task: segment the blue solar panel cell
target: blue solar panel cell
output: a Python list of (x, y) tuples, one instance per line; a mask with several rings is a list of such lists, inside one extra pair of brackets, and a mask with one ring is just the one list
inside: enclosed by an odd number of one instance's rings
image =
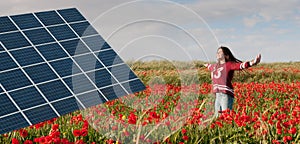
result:
[(89, 77), (94, 83), (99, 88), (110, 85), (117, 83), (117, 82), (109, 73), (106, 69), (100, 69), (102, 70), (98, 70), (94, 72), (89, 72), (88, 75)]
[(139, 80), (133, 80), (135, 81), (131, 81), (123, 83), (122, 82), (123, 87), (130, 93), (133, 93), (144, 90), (145, 89), (145, 85)]
[(95, 53), (97, 54), (99, 59), (103, 62), (104, 65), (108, 67), (109, 66), (115, 65), (118, 64), (123, 63), (122, 59), (119, 57), (115, 51), (111, 49), (112, 50), (103, 51), (99, 53)]
[(0, 52), (5, 51), (3, 47), (2, 46), (1, 44), (0, 46)]
[(119, 82), (127, 81), (133, 79), (137, 78), (136, 76), (126, 64), (122, 64), (124, 65), (120, 65), (113, 67), (109, 68), (109, 69), (112, 74), (113, 75), (114, 75)]
[(113, 86), (101, 89), (100, 90), (105, 96), (106, 98), (110, 100), (117, 99), (119, 97), (127, 95), (127, 94), (122, 88), (120, 85), (115, 85)]
[(111, 47), (107, 42), (106, 42), (102, 45), (101, 50), (112, 48)]
[(71, 98), (66, 99), (53, 103), (54, 108), (57, 110), (60, 115), (64, 115), (75, 111), (81, 108), (79, 103), (76, 101), (75, 97), (71, 97)]
[(44, 11), (46, 12), (41, 12), (35, 13), (36, 15), (45, 26), (55, 25), (64, 23), (63, 19), (55, 12), (57, 11)]
[(61, 60), (52, 62), (50, 62), (51, 65), (59, 75), (61, 77), (69, 76), (81, 72), (79, 68), (76, 65), (71, 59), (65, 59)]
[(86, 20), (76, 8), (72, 8), (68, 9), (58, 10), (58, 11), (63, 18), (68, 22), (70, 23), (71, 22), (81, 21)]
[(47, 83), (38, 85), (38, 88), (41, 90), (44, 95), (50, 102), (56, 100), (70, 96), (72, 96), (72, 94), (63, 83), (63, 82), (59, 80), (57, 80)]
[(37, 45), (46, 43), (53, 42), (55, 41), (53, 37), (52, 39), (52, 36), (48, 33), (46, 29), (42, 28), (40, 29), (36, 29), (24, 31), (25, 34), (34, 45)]
[(88, 23), (90, 22), (80, 22), (82, 23), (78, 23), (70, 24), (70, 25), (72, 28), (80, 37), (85, 36), (93, 35), (98, 34), (96, 30)]
[(103, 67), (99, 61), (98, 61), (94, 55), (95, 54), (87, 54), (85, 55), (77, 56), (74, 58), (77, 63), (82, 69), (82, 70), (86, 72), (87, 71), (93, 70), (96, 69), (101, 68)]
[(27, 88), (15, 91), (9, 93), (10, 95), (14, 100), (20, 108), (21, 110), (26, 109), (34, 106), (39, 105), (46, 103), (45, 99), (42, 96), (35, 87), (30, 87), (28, 88)]
[(49, 120), (49, 119), (57, 117), (57, 116), (53, 109), (48, 105), (43, 105), (45, 106), (42, 106), (35, 108), (25, 111), (24, 112), (24, 113), (28, 118), (31, 122), (32, 124), (36, 124), (43, 121)]
[(6, 91), (8, 91), (23, 87), (27, 86), (32, 84), (27, 78), (25, 74), (19, 69), (15, 70), (9, 71), (8, 72), (0, 73), (0, 83), (2, 84)]
[(88, 79), (85, 75), (81, 74), (83, 75), (80, 75), (74, 76), (67, 78), (64, 79), (65, 82), (73, 92), (74, 93), (76, 94), (92, 90), (95, 90), (96, 88)]
[(59, 41), (69, 39), (75, 38), (77, 37), (74, 33), (70, 28), (68, 25), (60, 25), (58, 26), (48, 27), (49, 30), (55, 38)]
[(86, 47), (82, 41), (78, 39), (75, 39), (73, 40), (61, 42), (61, 44), (71, 56), (77, 55), (90, 52), (88, 48)]
[(21, 66), (25, 66), (27, 65), (39, 63), (44, 61), (43, 60), (42, 58), (38, 53), (33, 47), (28, 47), (30, 48), (26, 48), (13, 51), (11, 53), (13, 56)]
[(10, 113), (12, 113), (18, 111), (17, 107), (15, 106), (6, 94), (0, 94), (0, 115), (6, 115)]
[(17, 68), (18, 67), (17, 65), (10, 56), (6, 53), (0, 53), (0, 62), (1, 66), (0, 67), (0, 71), (8, 70), (13, 68)]
[(85, 107), (89, 107), (97, 105), (100, 103), (102, 103), (106, 102), (106, 101), (101, 94), (97, 91), (93, 91), (80, 95), (77, 96), (77, 97)]
[(46, 60), (50, 61), (56, 59), (67, 57), (69, 56), (65, 53), (65, 52), (61, 47), (59, 44), (55, 43), (50, 43), (52, 44), (41, 45), (43, 46), (37, 46), (37, 48), (45, 58)]
[(35, 84), (36, 84), (47, 81), (54, 79), (58, 78), (57, 77), (55, 74), (48, 65), (44, 63), (44, 64), (37, 65), (29, 67), (24, 68), (24, 69), (32, 80), (33, 80)]
[(24, 47), (29, 46), (30, 46), (30, 44), (22, 34), (23, 33), (17, 32), (13, 32), (11, 33), (1, 34), (0, 36), (0, 40), (5, 47), (9, 50), (11, 49)]
[(83, 40), (92, 51), (98, 51), (100, 50), (109, 49), (110, 47), (101, 36), (97, 35), (98, 36), (86, 37), (88, 38), (83, 38)]
[(6, 17), (0, 17), (0, 33), (12, 31), (14, 31), (18, 30), (17, 28), (12, 22), (9, 18), (10, 17), (4, 16)]
[(31, 14), (26, 14), (11, 16), (12, 19), (20, 29), (27, 29), (31, 28), (42, 27), (41, 23), (36, 19), (34, 15), (30, 13)]
[(3, 134), (3, 133), (15, 130), (21, 128), (28, 126), (29, 126), (29, 123), (27, 123), (26, 119), (23, 117), (21, 113), (15, 113), (17, 114), (13, 114), (6, 117), (1, 118), (0, 121), (0, 133)]

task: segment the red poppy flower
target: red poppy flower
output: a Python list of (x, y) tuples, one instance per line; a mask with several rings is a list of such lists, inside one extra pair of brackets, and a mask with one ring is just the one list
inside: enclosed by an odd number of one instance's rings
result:
[(19, 140), (15, 138), (12, 139), (12, 144), (19, 144)]
[(75, 129), (74, 131), (73, 129), (73, 134), (75, 137), (79, 137), (81, 135), (81, 131), (77, 129)]
[(26, 142), (25, 140), (23, 144), (32, 144), (34, 143), (30, 140), (26, 140)]
[(181, 138), (186, 141), (190, 138), (189, 137), (185, 135)]
[(23, 129), (19, 130), (19, 132), (20, 136), (24, 138), (28, 136), (28, 131), (24, 129)]

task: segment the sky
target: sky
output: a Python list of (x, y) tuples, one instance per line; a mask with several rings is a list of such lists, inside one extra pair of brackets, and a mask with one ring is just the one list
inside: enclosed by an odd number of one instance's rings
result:
[(276, 0), (254, 0), (250, 1), (228, 0), (175, 0), (171, 1), (163, 0), (137, 0), (133, 1), (123, 0), (51, 0), (12, 0), (8, 1), (0, 1), (0, 16), (12, 15), (73, 7), (76, 7), (96, 29), (100, 34), (124, 60), (172, 60), (191, 61), (195, 60), (210, 61), (215, 61), (217, 48), (222, 45), (230, 48), (236, 57), (244, 61), (253, 59), (259, 52), (262, 56), (262, 62), (289, 62), (300, 61), (299, 52), (300, 41), (298, 40), (300, 36), (300, 1), (296, 0), (288, 0), (284, 1)]

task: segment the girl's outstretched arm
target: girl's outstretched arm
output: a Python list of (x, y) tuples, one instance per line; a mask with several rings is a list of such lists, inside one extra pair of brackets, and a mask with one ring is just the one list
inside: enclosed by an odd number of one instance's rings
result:
[(254, 66), (258, 64), (258, 62), (259, 64), (261, 60), (261, 56), (262, 55), (258, 54), (255, 59), (251, 60), (252, 61), (248, 61), (237, 63), (229, 63), (230, 67), (230, 69), (235, 70), (240, 70), (248, 68), (252, 66)]

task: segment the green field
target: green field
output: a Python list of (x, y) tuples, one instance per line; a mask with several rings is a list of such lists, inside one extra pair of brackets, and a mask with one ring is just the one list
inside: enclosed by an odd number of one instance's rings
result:
[[(78, 111), (52, 120), (34, 125), (30, 127), (0, 135), (0, 143), (115, 143), (173, 143), (171, 144), (184, 143), (188, 144), (195, 143), (272, 143), (300, 143), (300, 62), (280, 63), (264, 63), (252, 68), (235, 73), (234, 83), (235, 91), (235, 99), (233, 111), (229, 111), (222, 114), (219, 118), (213, 119), (209, 111), (212, 107), (211, 85), (210, 72), (202, 66), (203, 62), (180, 62), (153, 61), (149, 62), (128, 62), (129, 66), (144, 83), (148, 88), (144, 91), (116, 100), (97, 106), (92, 107), (84, 111)], [(175, 111), (176, 115), (170, 119), (171, 113)], [(109, 118), (118, 120), (112, 123)], [(148, 125), (154, 127), (142, 129)], [(166, 127), (169, 129), (154, 129)], [(184, 113), (189, 113), (188, 118)], [(164, 123), (160, 125), (157, 124), (163, 121)], [(110, 116), (103, 116), (108, 113)]]

